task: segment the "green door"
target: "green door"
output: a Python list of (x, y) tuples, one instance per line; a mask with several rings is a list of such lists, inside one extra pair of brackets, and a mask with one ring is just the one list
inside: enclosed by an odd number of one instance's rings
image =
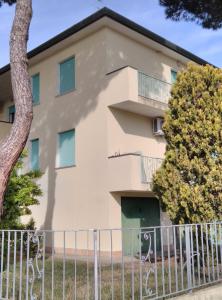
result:
[[(159, 203), (156, 198), (132, 197), (122, 197), (121, 201), (122, 215), (123, 241), (123, 250), (125, 255), (139, 255), (141, 246), (141, 253), (146, 253), (148, 249), (149, 245), (149, 241), (144, 239), (144, 233), (147, 232), (150, 234), (151, 240), (151, 247), (154, 248), (154, 234), (153, 230), (139, 229), (142, 228), (157, 226), (160, 226), (160, 212)], [(156, 244), (157, 250), (160, 246), (159, 229), (156, 232)]]

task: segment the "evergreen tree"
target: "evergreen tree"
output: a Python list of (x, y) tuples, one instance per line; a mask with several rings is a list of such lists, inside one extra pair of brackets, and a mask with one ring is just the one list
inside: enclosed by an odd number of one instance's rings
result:
[(167, 18), (171, 18), (173, 20), (177, 21), (184, 20), (189, 21), (193, 21), (199, 24), (204, 28), (210, 28), (215, 30), (222, 27), (222, 0), (159, 0), (161, 5), (165, 6), (165, 11)]
[(41, 177), (41, 171), (31, 171), (22, 175), (20, 171), (23, 167), (23, 160), (25, 155), (23, 154), (21, 158), (18, 161), (11, 174), (6, 191), (2, 217), (0, 225), (0, 229), (34, 229), (34, 223), (32, 219), (28, 224), (22, 224), (21, 217), (26, 216), (31, 214), (30, 206), (39, 204), (38, 197), (42, 195), (42, 191), (36, 182), (37, 179)]
[(0, 0), (0, 8), (4, 3), (8, 3), (6, 4), (11, 5), (15, 3), (17, 1), (15, 0)]
[(165, 159), (161, 167), (154, 176), (153, 189), (160, 200), (164, 210), (166, 210), (169, 216), (174, 223), (197, 223), (221, 219), (222, 213), (222, 71), (211, 66), (200, 66), (190, 64), (187, 69), (180, 72), (171, 93), (171, 98), (169, 102), (169, 109), (166, 115), (163, 129), (167, 143)]

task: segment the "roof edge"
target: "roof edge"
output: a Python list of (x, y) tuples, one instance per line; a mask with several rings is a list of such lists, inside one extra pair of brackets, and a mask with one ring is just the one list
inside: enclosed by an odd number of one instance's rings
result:
[[(98, 11), (57, 35), (27, 53), (28, 59), (30, 59), (55, 45), (74, 34), (88, 26), (104, 17), (108, 17), (117, 22), (154, 41), (179, 54), (197, 63), (202, 65), (211, 64), (205, 60), (175, 44), (140, 25), (125, 17), (106, 7), (104, 7)], [(0, 69), (0, 75), (10, 70), (10, 63)]]

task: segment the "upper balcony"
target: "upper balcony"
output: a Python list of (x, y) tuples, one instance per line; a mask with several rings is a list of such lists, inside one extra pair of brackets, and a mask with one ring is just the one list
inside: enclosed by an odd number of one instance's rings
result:
[(6, 136), (9, 132), (11, 128), (12, 124), (7, 122), (1, 121), (0, 122), (0, 140)]
[(151, 117), (159, 117), (164, 115), (164, 113), (168, 106), (168, 101), (170, 97), (170, 93), (172, 85), (169, 83), (138, 71), (131, 67), (126, 67), (106, 75), (109, 76), (109, 89), (110, 87), (109, 106), (114, 107), (124, 110), (144, 115)]
[(108, 162), (109, 170), (109, 186), (110, 192), (143, 192), (152, 191), (152, 186), (151, 188), (153, 176), (158, 169), (161, 165), (164, 159), (144, 156), (134, 153), (129, 153), (121, 155), (110, 157)]

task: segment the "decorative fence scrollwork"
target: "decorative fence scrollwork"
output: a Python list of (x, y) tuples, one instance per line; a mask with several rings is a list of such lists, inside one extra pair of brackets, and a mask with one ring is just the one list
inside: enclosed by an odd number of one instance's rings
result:
[(30, 299), (33, 300), (37, 300), (38, 298), (34, 291), (35, 282), (40, 281), (43, 279), (44, 268), (43, 257), (45, 249), (45, 237), (44, 233), (36, 231), (37, 232), (30, 232), (28, 233), (29, 237), (28, 236), (29, 242), (29, 253), (26, 255), (29, 255), (28, 265), (29, 271), (29, 275), (30, 295)]
[(0, 230), (0, 299), (39, 300), (84, 299), (88, 300), (115, 299), (123, 300), (128, 299), (137, 300), (166, 299), (202, 287), (222, 282), (222, 222), (201, 224), (175, 225), (170, 225), (151, 227), (145, 227), (145, 222), (140, 222), (141, 227), (118, 229), (97, 229), (64, 231), (42, 230), (37, 231), (23, 230)]
[(152, 231), (145, 231), (147, 232), (142, 232), (141, 237), (142, 241), (143, 239), (145, 244), (146, 242), (146, 247), (147, 251), (146, 255), (141, 255), (141, 263), (143, 264), (145, 272), (144, 277), (145, 280), (144, 283), (145, 297), (149, 297), (153, 295), (155, 293), (150, 285), (150, 278), (152, 274), (155, 274), (155, 267), (151, 260), (151, 255), (153, 254), (152, 245), (152, 239), (154, 232)]

